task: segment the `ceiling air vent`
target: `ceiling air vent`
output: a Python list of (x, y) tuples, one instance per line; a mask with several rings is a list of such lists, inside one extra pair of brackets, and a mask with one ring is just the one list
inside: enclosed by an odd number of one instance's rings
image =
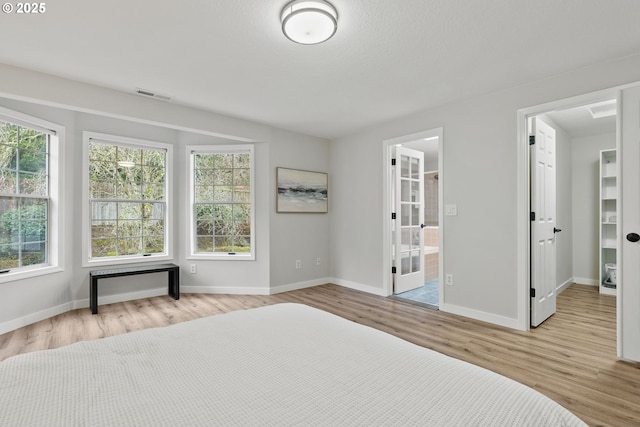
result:
[(153, 91), (139, 88), (137, 88), (136, 91), (137, 94), (143, 96), (152, 98), (164, 101), (171, 101), (171, 97), (167, 95), (158, 93)]

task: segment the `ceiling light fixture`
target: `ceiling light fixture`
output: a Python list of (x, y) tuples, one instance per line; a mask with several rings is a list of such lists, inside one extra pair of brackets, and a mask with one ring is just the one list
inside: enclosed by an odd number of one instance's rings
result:
[(321, 43), (327, 40), (333, 36), (337, 29), (337, 11), (331, 4), (323, 0), (294, 0), (285, 6), (281, 14), (282, 30), (286, 37), (297, 43), (309, 45)]

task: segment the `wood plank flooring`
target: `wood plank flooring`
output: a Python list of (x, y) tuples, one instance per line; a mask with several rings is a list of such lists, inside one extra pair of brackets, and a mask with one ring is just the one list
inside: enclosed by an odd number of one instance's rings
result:
[(515, 331), (486, 323), (332, 285), (316, 287), (269, 296), (183, 294), (178, 302), (167, 296), (100, 306), (99, 315), (91, 315), (89, 308), (71, 311), (0, 336), (0, 360), (20, 353), (55, 348), (83, 340), (92, 340), (152, 327), (163, 326), (211, 315), (283, 302), (303, 303), (384, 331), (420, 345), (492, 370), (525, 384), (545, 394), (570, 410), (590, 425), (623, 426), (640, 426), (640, 364), (618, 361), (616, 357), (615, 297), (599, 295), (596, 287), (573, 285), (558, 297), (558, 312), (536, 329), (526, 332)]

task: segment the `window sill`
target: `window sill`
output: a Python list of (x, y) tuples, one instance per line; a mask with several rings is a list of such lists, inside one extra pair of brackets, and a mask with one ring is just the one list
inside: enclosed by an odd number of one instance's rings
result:
[(122, 265), (138, 263), (153, 263), (161, 261), (166, 262), (173, 261), (173, 257), (169, 255), (159, 254), (158, 255), (142, 256), (121, 257), (117, 258), (108, 259), (92, 260), (85, 260), (83, 263), (83, 267), (89, 268), (96, 267), (116, 265)]
[(217, 261), (255, 261), (256, 258), (255, 255), (198, 255), (192, 254), (185, 258), (188, 260)]
[(22, 270), (10, 271), (8, 273), (0, 274), (0, 283), (5, 283), (14, 281), (27, 279), (35, 277), (57, 273), (63, 272), (63, 269), (57, 266), (46, 266), (38, 268)]

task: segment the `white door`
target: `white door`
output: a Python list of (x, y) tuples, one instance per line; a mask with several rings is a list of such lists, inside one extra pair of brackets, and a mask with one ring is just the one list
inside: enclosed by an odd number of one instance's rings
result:
[(535, 142), (530, 146), (531, 174), (531, 262), (531, 326), (536, 327), (556, 312), (556, 245), (555, 232), (560, 231), (556, 227), (556, 196), (555, 192), (556, 182), (555, 130), (536, 117), (531, 120), (530, 135), (535, 136)]
[(640, 85), (622, 91), (621, 107), (619, 112), (621, 119), (621, 140), (619, 158), (621, 176), (619, 200), (620, 206), (619, 212), (621, 221), (618, 225), (620, 233), (619, 240), (620, 257), (618, 261), (618, 321), (619, 341), (618, 354), (622, 359), (640, 361), (640, 291), (640, 131)]
[(424, 153), (399, 146), (395, 150), (396, 165), (394, 171), (395, 189), (394, 193), (395, 218), (393, 222), (394, 244), (394, 265), (396, 269), (394, 288), (394, 293), (399, 293), (420, 287), (424, 284), (424, 223)]

